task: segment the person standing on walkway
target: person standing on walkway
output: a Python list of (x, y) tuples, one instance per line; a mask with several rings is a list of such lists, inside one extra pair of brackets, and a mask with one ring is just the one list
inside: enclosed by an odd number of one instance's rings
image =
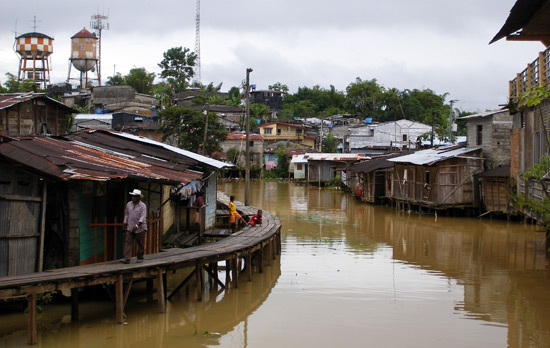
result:
[(131, 201), (128, 202), (126, 206), (123, 224), (123, 229), (125, 233), (124, 240), (124, 257), (119, 261), (126, 264), (130, 263), (134, 242), (135, 241), (138, 247), (137, 256), (137, 263), (143, 262), (144, 253), (145, 231), (147, 230), (146, 215), (147, 210), (146, 205), (140, 200), (143, 196), (140, 189), (134, 189), (133, 191), (128, 193), (131, 195)]

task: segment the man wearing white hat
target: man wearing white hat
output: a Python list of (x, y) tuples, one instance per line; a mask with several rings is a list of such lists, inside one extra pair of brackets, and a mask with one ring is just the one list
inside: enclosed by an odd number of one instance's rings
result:
[(141, 200), (143, 196), (140, 189), (134, 189), (130, 194), (132, 198), (130, 202), (127, 203), (125, 210), (123, 225), (123, 230), (125, 231), (124, 242), (124, 258), (120, 259), (120, 262), (127, 264), (129, 263), (132, 256), (132, 251), (134, 243), (134, 239), (137, 243), (138, 248), (137, 255), (137, 263), (143, 262), (145, 234), (146, 229), (147, 231), (146, 216), (147, 211), (146, 206)]

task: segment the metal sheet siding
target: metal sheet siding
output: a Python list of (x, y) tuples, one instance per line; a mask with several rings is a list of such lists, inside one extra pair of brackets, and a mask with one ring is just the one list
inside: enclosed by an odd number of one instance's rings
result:
[(27, 274), (35, 272), (36, 268), (38, 237), (33, 238), (13, 239), (9, 240), (9, 276)]

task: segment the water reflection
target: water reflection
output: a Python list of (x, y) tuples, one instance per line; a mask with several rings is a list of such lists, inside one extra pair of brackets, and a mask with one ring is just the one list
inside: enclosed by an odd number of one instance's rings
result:
[[(181, 347), (313, 347), (521, 347), (550, 347), (550, 266), (544, 252), (544, 236), (532, 226), (493, 220), (412, 215), (398, 212), (391, 208), (367, 205), (342, 192), (274, 182), (252, 184), (251, 204), (280, 216), (283, 226), (282, 256), (261, 274), (255, 273), (250, 284), (241, 278), (239, 288), (226, 291), (209, 291), (202, 302), (196, 302), (194, 289), (190, 287), (169, 303), (166, 314), (158, 314), (156, 304), (144, 302), (144, 296), (138, 292), (129, 300), (127, 326), (114, 323), (114, 312), (109, 303), (88, 304), (81, 308), (82, 322), (74, 324), (67, 322), (68, 307), (48, 307), (47, 312), (48, 322), (40, 330), (39, 346), (46, 347)], [(10, 335), (0, 340), (0, 347), (26, 346), (24, 317), (1, 315), (0, 320), (0, 335)], [(220, 184), (222, 190), (240, 200), (244, 199), (244, 183), (228, 182)], [(188, 271), (183, 271), (169, 277), (168, 290), (173, 289)], [(14, 318), (22, 322), (15, 324), (4, 318)]]
[[(284, 226), (283, 283), (290, 273), (307, 293), (335, 296), (343, 300), (354, 299), (361, 295), (375, 301), (388, 301), (404, 308), (414, 302), (421, 302), (417, 315), (410, 318), (439, 317), (430, 328), (429, 321), (416, 327), (427, 335), (435, 334), (449, 325), (456, 327), (448, 336), (457, 342), (445, 346), (459, 346), (481, 343), (485, 346), (502, 346), (506, 341), (509, 347), (550, 347), (550, 279), (549, 264), (544, 251), (544, 234), (536, 231), (536, 227), (497, 220), (425, 216), (396, 212), (393, 208), (372, 206), (358, 202), (351, 196), (337, 191), (268, 182), (263, 190), (261, 185), (254, 186), (254, 204), (269, 209), (281, 218)], [(451, 304), (443, 314), (430, 307), (433, 301)], [(241, 184), (227, 183), (224, 188), (232, 193), (241, 192)], [(405, 310), (389, 321), (395, 324), (408, 315)], [(470, 338), (459, 337), (461, 329), (470, 332)], [(391, 313), (391, 307), (377, 306), (380, 311)], [(379, 327), (375, 318), (366, 322), (371, 326)], [(411, 346), (404, 342), (398, 342), (402, 346)], [(432, 341), (424, 339), (427, 345)]]

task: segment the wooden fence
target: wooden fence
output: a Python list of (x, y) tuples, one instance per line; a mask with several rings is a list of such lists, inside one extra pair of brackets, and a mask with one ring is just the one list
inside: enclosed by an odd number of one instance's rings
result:
[[(94, 230), (94, 255), (91, 263), (103, 262), (117, 259), (117, 233), (122, 231), (123, 222), (119, 222), (115, 216), (113, 222), (109, 222), (105, 216), (103, 223), (99, 223), (96, 217), (93, 223), (86, 225)], [(156, 213), (153, 212), (148, 216), (147, 221), (148, 230), (146, 232), (144, 251), (144, 255), (157, 253), (161, 250), (162, 228), (162, 219), (160, 211)], [(99, 234), (103, 232), (103, 253), (98, 253)], [(134, 245), (133, 255), (136, 255), (138, 246)], [(124, 238), (122, 242), (124, 244)]]

